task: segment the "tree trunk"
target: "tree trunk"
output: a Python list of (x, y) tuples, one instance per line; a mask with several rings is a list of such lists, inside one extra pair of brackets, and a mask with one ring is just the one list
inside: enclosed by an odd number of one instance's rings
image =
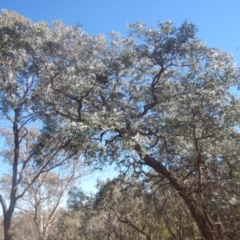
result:
[(11, 199), (10, 204), (8, 209), (5, 201), (1, 194), (0, 195), (0, 202), (2, 207), (3, 213), (3, 224), (4, 236), (4, 240), (11, 240), (12, 236), (11, 231), (11, 224), (12, 218), (16, 203), (15, 199)]
[(11, 211), (7, 211), (5, 215), (4, 216), (4, 220), (3, 224), (4, 228), (4, 240), (10, 240), (12, 239), (11, 228), (11, 223), (13, 212)]
[[(168, 179), (172, 187), (173, 187), (177, 190), (179, 194), (186, 204), (202, 235), (206, 240), (228, 240), (228, 238), (224, 237), (224, 232), (219, 232), (217, 226), (218, 225), (214, 225), (209, 213), (208, 212), (205, 206), (204, 201), (202, 198), (202, 203), (196, 203), (196, 201), (193, 196), (193, 193), (187, 188), (183, 186), (178, 179), (174, 176), (172, 172), (170, 171), (163, 165), (158, 161), (146, 154), (143, 158), (146, 164), (152, 168), (157, 172)], [(201, 193), (198, 194), (199, 198), (200, 200), (201, 198)]]
[(47, 240), (48, 238), (50, 227), (50, 225), (47, 225), (44, 229), (43, 231), (41, 240)]
[(210, 218), (207, 212), (204, 213), (200, 205), (200, 207), (196, 204), (194, 199), (191, 195), (187, 195), (180, 192), (179, 193), (179, 194), (183, 199), (188, 207), (189, 210), (197, 225), (199, 230), (202, 234), (203, 237), (207, 240), (224, 240), (218, 236)]
[(6, 203), (2, 196), (1, 197), (0, 201), (3, 209), (4, 223), (3, 222), (4, 228), (4, 240), (10, 240), (12, 239), (11, 228), (11, 223), (13, 214), (16, 204), (17, 199), (16, 196), (18, 183), (17, 182), (18, 170), (19, 150), (20, 145), (19, 136), (20, 131), (18, 127), (18, 125), (20, 113), (19, 109), (14, 109), (14, 114), (15, 112), (13, 125), (14, 145), (13, 163), (12, 170), (12, 180), (11, 187), (10, 202), (8, 210), (6, 204)]
[(142, 149), (141, 149), (140, 145), (136, 144), (134, 148), (143, 159), (147, 165), (166, 178), (174, 189), (176, 189), (180, 196), (184, 201), (197, 225), (199, 230), (204, 238), (207, 240), (228, 240), (228, 238), (224, 237), (224, 232), (219, 233), (216, 225), (214, 225), (208, 212), (204, 204), (204, 198), (201, 199), (201, 193), (198, 194), (199, 198), (201, 201), (197, 203), (193, 196), (193, 194), (190, 189), (184, 186), (179, 179), (175, 177), (173, 173), (166, 168), (162, 163), (153, 158), (149, 155), (143, 155)]

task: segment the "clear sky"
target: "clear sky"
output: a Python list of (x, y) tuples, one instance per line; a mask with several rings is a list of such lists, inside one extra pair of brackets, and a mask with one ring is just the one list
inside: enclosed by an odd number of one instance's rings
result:
[(0, 9), (5, 8), (9, 10), (18, 12), (28, 18), (32, 19), (33, 22), (46, 21), (50, 23), (56, 20), (61, 20), (67, 25), (71, 25), (77, 22), (81, 24), (83, 29), (90, 34), (98, 34), (103, 33), (107, 34), (113, 30), (125, 34), (126, 32), (125, 27), (126, 23), (131, 23), (138, 20), (146, 23), (150, 26), (155, 27), (157, 21), (162, 21), (171, 20), (174, 24), (179, 25), (185, 20), (197, 25), (199, 30), (198, 36), (209, 45), (207, 46), (216, 47), (229, 52), (240, 60), (240, 50), (236, 50), (240, 45), (240, 0), (0, 0)]
[(179, 26), (182, 22), (186, 20), (197, 25), (199, 31), (197, 36), (209, 45), (207, 46), (219, 48), (232, 54), (237, 62), (240, 63), (240, 0), (0, 0), (0, 8), (18, 12), (26, 17), (31, 19), (33, 22), (44, 21), (51, 23), (55, 20), (61, 20), (67, 25), (71, 25), (75, 23), (80, 23), (83, 30), (90, 34), (107, 34), (111, 31), (117, 31), (122, 34), (126, 34), (125, 24), (137, 21), (141, 21), (152, 27), (156, 26), (156, 22), (171, 20), (175, 25)]

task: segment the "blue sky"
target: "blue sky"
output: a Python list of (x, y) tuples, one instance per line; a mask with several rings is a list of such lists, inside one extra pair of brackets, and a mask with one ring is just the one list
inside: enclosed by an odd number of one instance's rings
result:
[(51, 23), (55, 20), (61, 20), (67, 25), (71, 25), (77, 22), (81, 24), (83, 29), (90, 34), (98, 34), (103, 33), (107, 34), (113, 30), (126, 35), (125, 24), (134, 22), (138, 20), (146, 23), (150, 26), (156, 26), (156, 22), (170, 20), (175, 24), (179, 26), (184, 20), (191, 22), (197, 25), (199, 30), (198, 35), (202, 40), (206, 42), (208, 46), (216, 47), (229, 52), (234, 55), (236, 59), (240, 59), (240, 50), (236, 50), (240, 45), (240, 0), (148, 0), (59, 0), (0, 0), (0, 9), (4, 8), (18, 12), (28, 18), (32, 19), (33, 22), (44, 21)]
[[(175, 25), (179, 26), (182, 22), (186, 20), (197, 25), (199, 31), (197, 36), (209, 45), (207, 46), (219, 48), (232, 54), (237, 62), (240, 62), (240, 0), (117, 0), (25, 0), (0, 0), (0, 8), (18, 12), (34, 22), (45, 21), (51, 24), (55, 20), (61, 20), (67, 25), (78, 23), (82, 24), (82, 29), (90, 34), (107, 34), (112, 31), (117, 31), (122, 34), (126, 34), (126, 23), (131, 23), (137, 21), (141, 21), (152, 27), (156, 26), (156, 22), (171, 20)], [(93, 182), (100, 174), (95, 174), (84, 186), (85, 189), (92, 189)], [(103, 176), (110, 176), (107, 172)]]

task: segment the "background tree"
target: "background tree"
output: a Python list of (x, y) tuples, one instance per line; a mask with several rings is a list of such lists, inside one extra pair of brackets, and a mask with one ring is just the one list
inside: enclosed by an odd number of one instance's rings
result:
[[(144, 185), (135, 178), (115, 178), (115, 179), (98, 183), (98, 192), (94, 195), (90, 196), (85, 194), (80, 190), (75, 188), (70, 191), (68, 203), (69, 209), (68, 214), (64, 216), (68, 219), (75, 219), (74, 222), (78, 226), (75, 231), (75, 236), (81, 239), (107, 239), (147, 239), (156, 240), (160, 239), (165, 240), (188, 239), (201, 239), (200, 234), (195, 223), (191, 217), (190, 213), (183, 202), (177, 197), (177, 193), (173, 193), (166, 182), (157, 183), (153, 181)], [(67, 222), (65, 220), (64, 230), (68, 232)], [(58, 232), (63, 226), (57, 226)], [(68, 239), (67, 234), (61, 239)], [(72, 229), (70, 224), (69, 229)]]
[(96, 210), (106, 216), (105, 229), (109, 228), (112, 224), (112, 233), (113, 237), (110, 239), (159, 239), (169, 239), (169, 235), (160, 213), (155, 207), (156, 207), (152, 202), (153, 194), (148, 194), (144, 191), (143, 186), (138, 183), (133, 179), (114, 179), (114, 180), (103, 183), (99, 186), (99, 191), (96, 195), (95, 206)]
[(138, 182), (134, 178), (126, 179), (118, 179), (108, 182), (102, 186), (96, 196), (96, 206), (99, 212), (111, 212), (113, 216), (110, 222), (114, 224), (114, 220), (119, 222), (115, 231), (120, 237), (116, 237), (112, 239), (168, 239), (193, 239), (199, 236), (199, 233), (196, 228), (188, 210), (185, 206), (174, 194), (166, 183), (158, 183), (156, 187), (152, 183), (144, 185)]
[(31, 213), (32, 212), (20, 213), (19, 213), (16, 211), (12, 219), (11, 231), (12, 235), (12, 239), (15, 240), (19, 239), (24, 240), (22, 239), (31, 240), (39, 240), (37, 233), (37, 229), (32, 220)]
[[(25, 213), (31, 216), (30, 220), (34, 223), (37, 230), (38, 239), (43, 240), (47, 238), (51, 230), (53, 224), (57, 222), (59, 218), (59, 210), (61, 205), (66, 198), (66, 194), (71, 186), (76, 183), (80, 184), (80, 178), (87, 174), (86, 168), (81, 163), (80, 159), (75, 159), (67, 162), (53, 171), (44, 173), (40, 175), (38, 179), (32, 184), (28, 191), (25, 195), (19, 202), (17, 206), (21, 213)], [(24, 179), (23, 185), (28, 185), (31, 179)], [(36, 236), (36, 232), (34, 232), (34, 237)]]

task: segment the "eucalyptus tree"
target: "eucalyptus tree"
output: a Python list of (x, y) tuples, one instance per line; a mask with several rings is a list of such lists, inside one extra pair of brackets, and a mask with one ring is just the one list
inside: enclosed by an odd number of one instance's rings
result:
[(159, 28), (155, 30), (147, 27), (140, 23), (130, 25), (130, 34), (137, 39), (132, 45), (136, 60), (131, 68), (132, 74), (127, 77), (125, 81), (128, 86), (125, 90), (123, 107), (117, 111), (121, 116), (122, 120), (120, 126), (115, 128), (116, 133), (113, 137), (109, 138), (107, 143), (113, 143), (117, 146), (117, 141), (124, 143), (126, 147), (135, 150), (131, 157), (127, 152), (124, 162), (146, 171), (142, 166), (147, 166), (155, 170), (162, 177), (166, 178), (188, 207), (202, 234), (207, 239), (237, 239), (239, 222), (231, 220), (232, 210), (237, 209), (239, 202), (235, 200), (239, 197), (238, 185), (239, 177), (239, 150), (238, 146), (239, 134), (237, 127), (239, 126), (239, 100), (229, 92), (230, 88), (237, 85), (239, 76), (239, 71), (229, 55), (216, 49), (206, 47), (204, 43), (198, 40), (195, 35), (196, 28), (191, 24), (184, 23), (180, 28), (176, 28), (168, 21), (167, 23), (159, 23)]
[(91, 143), (85, 158), (97, 163), (115, 162), (128, 169), (132, 168), (143, 177), (152, 169), (162, 178), (166, 179), (186, 205), (204, 238), (209, 240), (220, 239), (234, 239), (238, 234), (239, 223), (232, 215), (233, 209), (238, 209), (239, 201), (238, 183), (239, 179), (239, 130), (239, 101), (229, 90), (238, 84), (239, 72), (230, 55), (217, 49), (208, 47), (196, 37), (196, 27), (186, 22), (176, 29), (171, 22), (159, 23), (156, 29), (150, 28), (142, 23), (129, 24), (129, 37), (122, 37), (117, 33), (112, 33), (113, 38), (108, 44), (102, 36), (90, 37), (78, 30), (58, 24), (52, 33), (51, 42), (41, 61), (45, 62), (39, 73), (39, 78), (44, 86), (48, 86), (50, 95), (44, 96), (42, 87), (35, 91), (40, 102), (48, 104), (48, 110), (66, 119), (65, 129), (72, 135), (77, 132), (89, 131)]
[(1, 173), (1, 186), (0, 203), (2, 208), (3, 216), (4, 239), (8, 240), (12, 238), (11, 229), (11, 222), (17, 203), (28, 192), (41, 176), (58, 167), (58, 169), (68, 161), (79, 160), (80, 149), (76, 150), (71, 144), (67, 136), (62, 134), (60, 130), (61, 126), (61, 122), (51, 122), (49, 118), (45, 115), (40, 116), (38, 109), (37, 103), (34, 97), (34, 92), (39, 82), (38, 78), (39, 66), (36, 60), (42, 41), (47, 38), (47, 33), (43, 30), (46, 24), (43, 23), (33, 24), (27, 19), (15, 13), (4, 10), (0, 17), (0, 105), (1, 127), (1, 139), (3, 147), (1, 151), (1, 161), (6, 171)]
[[(106, 164), (114, 162), (127, 169), (132, 169), (141, 179), (148, 178), (149, 172), (154, 170), (160, 179), (165, 179), (181, 200), (185, 203), (204, 238), (209, 240), (222, 239), (236, 239), (239, 234), (239, 200), (238, 184), (239, 180), (239, 100), (228, 90), (238, 84), (239, 72), (230, 55), (217, 49), (207, 47), (203, 42), (197, 39), (195, 26), (186, 22), (176, 29), (171, 22), (158, 23), (156, 30), (139, 22), (129, 25), (129, 36), (123, 37), (117, 33), (112, 33), (112, 40), (108, 43), (104, 36), (89, 36), (76, 26), (68, 27), (57, 21), (52, 28), (43, 23), (33, 24), (18, 15), (14, 17), (8, 12), (3, 12), (1, 19), (1, 46), (2, 90), (11, 94), (14, 84), (9, 88), (4, 79), (12, 79), (12, 73), (18, 72), (18, 87), (22, 80), (32, 83), (36, 78), (38, 82), (31, 85), (32, 90), (22, 98), (23, 88), (9, 100), (2, 94), (4, 113), (8, 110), (7, 106), (11, 106), (15, 115), (14, 129), (16, 130), (16, 123), (20, 124), (19, 110), (30, 105), (32, 111), (42, 118), (50, 135), (65, 136), (60, 142), (70, 151), (76, 154), (84, 147), (85, 159), (88, 163), (99, 164)], [(24, 128), (18, 128), (24, 136)], [(30, 79), (25, 74), (31, 72)], [(13, 196), (17, 188), (13, 188)], [(15, 26), (13, 32), (11, 26)], [(15, 145), (19, 144), (16, 140)]]
[[(35, 227), (34, 237), (41, 240), (45, 240), (48, 239), (49, 234), (52, 230), (53, 227), (59, 219), (59, 216), (61, 212), (60, 208), (66, 197), (67, 192), (71, 188), (73, 184), (79, 184), (81, 180), (79, 179), (88, 172), (84, 171), (84, 167), (79, 160), (73, 159), (69, 159), (66, 163), (60, 166), (53, 171), (49, 171), (45, 173), (42, 173), (30, 187), (24, 196), (18, 201), (17, 207), (19, 214), (26, 214), (30, 216), (30, 219), (27, 221), (31, 221)], [(28, 177), (23, 179), (22, 187), (27, 187), (32, 179), (28, 176)]]

